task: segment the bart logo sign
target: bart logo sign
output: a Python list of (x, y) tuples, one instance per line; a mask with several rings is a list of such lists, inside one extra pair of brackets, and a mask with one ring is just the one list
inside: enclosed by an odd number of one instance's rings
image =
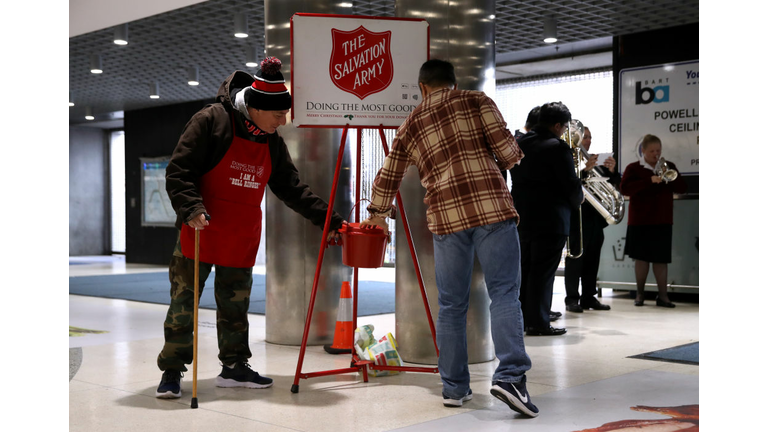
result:
[(392, 81), (394, 68), (390, 47), (392, 31), (386, 31), (378, 33), (370, 31), (361, 25), (357, 29), (350, 31), (342, 31), (335, 28), (331, 29), (332, 35), (332, 50), (329, 64), (331, 80), (335, 86), (344, 91), (355, 95), (361, 100), (372, 94), (378, 93), (387, 88)]

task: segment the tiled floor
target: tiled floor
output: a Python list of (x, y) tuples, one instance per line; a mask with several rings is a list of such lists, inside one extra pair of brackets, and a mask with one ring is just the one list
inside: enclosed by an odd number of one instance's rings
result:
[[(192, 368), (182, 382), (183, 397), (178, 400), (159, 400), (153, 396), (161, 374), (154, 363), (162, 342), (162, 324), (167, 306), (69, 295), (69, 326), (106, 332), (69, 337), (70, 356), (69, 427), (71, 431), (152, 431), (156, 430), (211, 431), (251, 430), (266, 431), (475, 431), (579, 431), (622, 420), (669, 419), (663, 415), (633, 410), (637, 406), (669, 407), (699, 404), (699, 366), (626, 358), (633, 355), (699, 341), (699, 308), (697, 303), (679, 303), (675, 310), (646, 306), (638, 309), (625, 293), (606, 291), (602, 300), (613, 307), (611, 311), (576, 314), (564, 311), (562, 278), (556, 278), (554, 308), (565, 314), (555, 325), (568, 327), (568, 334), (558, 337), (525, 337), (526, 347), (534, 365), (528, 375), (529, 391), (542, 413), (537, 419), (521, 418), (488, 393), (495, 362), (471, 365), (473, 400), (454, 410), (442, 406), (440, 376), (411, 372), (389, 377), (371, 377), (367, 384), (356, 373), (301, 380), (299, 394), (289, 392), (296, 371), (299, 347), (265, 343), (265, 316), (250, 315), (252, 367), (275, 380), (274, 388), (262, 390), (216, 388), (212, 382), (221, 369), (216, 356), (215, 311), (201, 310), (198, 379), (199, 409), (190, 409)], [(143, 271), (164, 271), (165, 267), (127, 265), (120, 260), (84, 258), (70, 262), (70, 275), (104, 274)], [(318, 347), (308, 347), (303, 372), (348, 367), (349, 356), (331, 356)], [(395, 331), (394, 314), (359, 318), (358, 324), (374, 324), (376, 336)]]

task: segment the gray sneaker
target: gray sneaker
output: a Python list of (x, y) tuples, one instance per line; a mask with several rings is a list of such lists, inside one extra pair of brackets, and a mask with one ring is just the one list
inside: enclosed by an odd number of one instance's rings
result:
[(539, 410), (532, 402), (529, 394), (526, 388), (526, 376), (518, 383), (494, 382), (490, 391), (491, 394), (509, 406), (512, 410), (530, 417), (537, 417), (539, 414)]
[(233, 387), (242, 387), (259, 389), (271, 387), (274, 381), (270, 378), (261, 376), (256, 372), (250, 369), (249, 364), (244, 362), (238, 362), (231, 368), (225, 365), (222, 366), (222, 371), (220, 375), (215, 378), (215, 385), (218, 387), (235, 388)]
[(462, 407), (463, 403), (472, 399), (472, 391), (473, 390), (469, 389), (468, 393), (460, 399), (452, 399), (444, 395), (443, 396), (443, 402), (444, 406), (449, 407)]

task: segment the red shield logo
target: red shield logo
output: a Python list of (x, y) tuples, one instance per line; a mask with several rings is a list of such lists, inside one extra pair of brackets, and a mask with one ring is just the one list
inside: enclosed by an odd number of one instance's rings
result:
[(386, 89), (393, 80), (393, 62), (390, 49), (391, 31), (378, 33), (372, 32), (361, 26), (352, 31), (344, 31), (332, 29), (332, 50), (329, 67), (331, 81), (341, 90), (354, 94), (361, 100), (370, 95)]

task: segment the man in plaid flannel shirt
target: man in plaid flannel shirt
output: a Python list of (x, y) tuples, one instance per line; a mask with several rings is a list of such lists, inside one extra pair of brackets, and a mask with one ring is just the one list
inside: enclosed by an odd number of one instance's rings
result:
[(417, 165), (422, 185), (426, 188), (427, 224), (433, 235), (435, 271), (440, 309), (437, 322), (438, 366), (443, 383), (443, 405), (455, 408), (472, 399), (468, 366), (466, 322), (475, 252), (483, 270), (490, 300), (492, 336), (499, 364), (493, 376), (491, 393), (516, 411), (533, 418), (539, 414), (527, 391), (525, 373), (532, 366), (523, 342), (523, 322), (519, 299), (520, 279), (520, 252), (517, 225), (519, 218), (500, 170), (507, 170), (519, 163), (523, 155), (494, 102), (482, 92), (457, 90), (454, 66), (443, 60), (428, 60), (420, 69), (419, 84), (424, 99), (399, 128), (389, 153), (373, 184), (368, 218), (361, 226), (376, 225), (388, 230), (385, 218), (391, 214), (393, 201), (409, 165)]

